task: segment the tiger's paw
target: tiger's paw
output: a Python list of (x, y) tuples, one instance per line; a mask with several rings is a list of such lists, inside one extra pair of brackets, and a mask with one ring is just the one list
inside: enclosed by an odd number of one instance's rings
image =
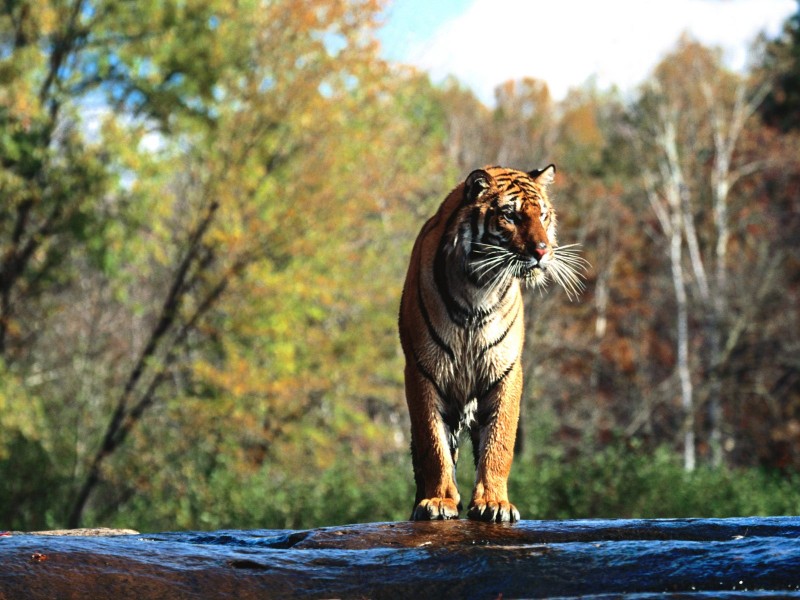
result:
[(473, 501), (468, 510), (468, 519), (477, 520), (487, 522), (514, 522), (520, 519), (519, 513), (516, 507), (508, 501), (492, 502), (488, 502), (481, 500)]
[(412, 515), (412, 520), (417, 521), (440, 520), (457, 519), (459, 514), (459, 507), (457, 501), (451, 498), (431, 498), (427, 499), (423, 499), (415, 508)]

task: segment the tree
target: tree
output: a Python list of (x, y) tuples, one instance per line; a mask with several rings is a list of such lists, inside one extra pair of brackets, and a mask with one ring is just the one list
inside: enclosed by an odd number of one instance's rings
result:
[[(350, 167), (329, 161), (340, 152), (329, 136), (345, 141), (352, 132), (346, 117), (380, 96), (382, 71), (369, 30), (378, 8), (375, 2), (283, 3), (237, 7), (207, 1), (156, 4), (144, 15), (131, 5), (79, 2), (10, 6), (5, 17), (12, 26), (3, 64), (17, 83), (7, 101), (5, 180), (15, 196), (4, 219), (2, 347), (7, 360), (19, 360), (19, 374), (54, 366), (65, 359), (49, 333), (62, 327), (58, 316), (74, 312), (68, 291), (78, 283), (64, 272), (67, 267), (83, 279), (83, 286), (110, 286), (116, 296), (99, 295), (95, 305), (79, 304), (96, 312), (85, 340), (103, 365), (109, 342), (123, 345), (122, 356), (135, 355), (129, 366), (104, 372), (98, 364), (86, 363), (103, 395), (80, 426), (84, 432), (69, 453), (79, 482), (67, 522), (79, 524), (95, 490), (106, 480), (119, 478), (108, 468), (147, 415), (169, 395), (200, 378), (188, 368), (192, 354), (219, 351), (220, 330), (210, 326), (226, 294), (245, 291), (254, 269), (278, 272), (314, 248), (304, 209), (335, 189), (330, 170)], [(56, 136), (89, 102), (99, 103), (101, 144), (93, 141), (89, 124), (78, 121)], [(132, 312), (132, 335), (96, 331), (107, 314)], [(125, 501), (125, 493), (114, 496), (107, 486), (97, 504), (109, 506)], [(78, 410), (88, 390), (47, 415)], [(39, 329), (34, 310), (56, 327)], [(102, 410), (110, 410), (106, 426), (96, 423)], [(333, 207), (320, 204), (321, 213), (338, 216)], [(35, 296), (33, 284), (40, 284), (43, 296)], [(39, 333), (43, 347), (29, 343)], [(57, 272), (59, 288), (47, 280)], [(50, 163), (34, 160), (38, 155), (49, 157)]]
[[(674, 54), (666, 58), (657, 68), (654, 77), (645, 88), (639, 107), (643, 129), (643, 151), (655, 158), (644, 170), (650, 203), (669, 242), (669, 252), (677, 309), (678, 370), (685, 417), (684, 466), (691, 471), (695, 464), (695, 396), (690, 358), (689, 304), (683, 247), (687, 248), (692, 277), (690, 284), (699, 302), (704, 343), (703, 380), (708, 382), (705, 403), (708, 409), (709, 442), (713, 465), (722, 464), (722, 398), (721, 381), (725, 358), (723, 349), (730, 340), (724, 339), (729, 317), (727, 303), (730, 293), (728, 288), (731, 190), (736, 183), (765, 166), (764, 159), (747, 162), (737, 151), (742, 145), (746, 127), (768, 91), (769, 85), (737, 77), (721, 68), (718, 56), (696, 43), (683, 39)], [(698, 203), (710, 207), (713, 217), (709, 223), (702, 218), (708, 212), (697, 209)], [(698, 231), (701, 227), (707, 227), (704, 238)]]
[[(188, 219), (177, 213), (173, 217), (179, 228), (175, 239), (185, 239), (175, 250), (164, 301), (140, 354), (122, 388), (100, 446), (91, 461), (71, 512), (69, 525), (77, 526), (89, 497), (102, 478), (102, 465), (117, 451), (148, 410), (159, 398), (161, 385), (178, 370), (185, 371), (176, 361), (199, 343), (207, 315), (220, 304), (222, 296), (241, 279), (245, 271), (267, 261), (276, 265), (284, 252), (303, 253), (289, 232), (302, 230), (303, 213), (290, 198), (308, 198), (316, 192), (317, 176), (309, 180), (307, 158), (319, 152), (319, 141), (334, 133), (337, 111), (335, 101), (348, 106), (352, 77), (360, 79), (359, 84), (366, 87), (371, 55), (360, 34), (375, 13), (373, 3), (330, 2), (326, 7), (304, 3), (280, 4), (230, 14), (217, 25), (222, 44), (229, 42), (248, 59), (247, 70), (237, 69), (241, 57), (235, 53), (214, 87), (214, 94), (223, 101), (215, 104), (212, 129), (189, 132), (192, 145), (188, 173), (197, 177), (196, 183), (190, 180), (175, 199), (174, 211), (188, 211)], [(337, 51), (331, 51), (326, 35), (337, 38)], [(242, 30), (251, 32), (245, 45), (241, 41)], [(316, 165), (324, 173), (325, 164)]]
[(470, 90), (464, 88), (456, 79), (448, 79), (442, 87), (439, 101), (443, 108), (446, 119), (448, 160), (455, 167), (458, 174), (465, 176), (478, 165), (485, 165), (496, 162), (497, 152), (496, 148), (497, 140), (490, 109), (482, 104)]
[[(69, 277), (60, 270), (70, 244), (100, 237), (121, 208), (113, 203), (97, 204), (110, 192), (119, 173), (107, 160), (114, 153), (88, 142), (81, 129), (93, 125), (81, 117), (81, 112), (102, 98), (111, 110), (139, 119), (151, 119), (156, 127), (168, 128), (183, 114), (205, 119), (219, 65), (213, 60), (220, 48), (213, 21), (225, 10), (211, 2), (200, 0), (184, 3), (170, 2), (140, 7), (124, 3), (82, 0), (44, 2), (18, 2), (6, 4), (0, 16), (4, 92), (0, 101), (0, 125), (3, 131), (0, 149), (4, 197), (0, 235), (0, 356), (13, 361), (30, 332), (24, 325), (24, 306), (55, 281)], [(96, 253), (102, 254), (102, 243)]]
[(525, 169), (530, 165), (545, 164), (553, 143), (554, 129), (553, 103), (546, 83), (530, 78), (525, 78), (519, 81), (509, 81), (497, 87), (495, 93), (497, 106), (494, 111), (493, 129), (496, 136), (497, 158), (498, 164)]
[(761, 67), (764, 76), (775, 80), (759, 109), (759, 113), (766, 124), (784, 132), (800, 128), (800, 80), (800, 3), (798, 3), (798, 10), (784, 25), (783, 35), (774, 40), (769, 41), (766, 45)]

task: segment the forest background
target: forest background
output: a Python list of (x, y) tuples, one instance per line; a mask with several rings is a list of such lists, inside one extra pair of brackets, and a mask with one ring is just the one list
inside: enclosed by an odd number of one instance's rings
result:
[[(800, 513), (800, 7), (776, 39), (762, 39), (747, 73), (730, 72), (717, 52), (684, 36), (631, 98), (587, 84), (555, 102), (543, 81), (522, 78), (499, 86), (491, 109), (455, 79), (434, 85), (425, 74), (381, 59), (375, 37), (382, 6), (377, 0), (254, 1), (192, 0), (13, 0), (0, 6), (0, 530), (100, 525), (143, 529), (288, 528), (408, 518), (414, 498), (396, 316), (409, 251), (420, 226), (457, 182), (478, 165), (499, 164), (527, 169), (557, 163), (554, 199), (560, 214), (561, 243), (580, 243), (590, 264), (586, 292), (574, 303), (559, 289), (527, 294), (526, 388), (510, 494), (524, 518), (714, 516)], [(471, 465), (463, 464), (461, 487), (470, 488)]]

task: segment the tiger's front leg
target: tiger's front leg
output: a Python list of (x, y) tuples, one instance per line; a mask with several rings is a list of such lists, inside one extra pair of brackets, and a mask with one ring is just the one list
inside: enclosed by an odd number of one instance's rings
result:
[(407, 364), (405, 376), (406, 397), (411, 421), (412, 441), (412, 460), (416, 486), (415, 506), (411, 515), (412, 520), (438, 520), (458, 518), (460, 508), (460, 496), (456, 487), (454, 462), (449, 443), (449, 432), (437, 408), (438, 396), (436, 389), (420, 372), (415, 364)]
[(476, 435), (473, 435), (473, 444), (477, 444), (476, 461), (476, 481), (467, 516), (471, 519), (492, 522), (513, 522), (519, 520), (519, 513), (515, 506), (508, 501), (507, 482), (512, 463), (522, 387), (522, 374), (520, 362), (518, 360), (511, 370), (481, 401), (478, 407), (478, 421)]

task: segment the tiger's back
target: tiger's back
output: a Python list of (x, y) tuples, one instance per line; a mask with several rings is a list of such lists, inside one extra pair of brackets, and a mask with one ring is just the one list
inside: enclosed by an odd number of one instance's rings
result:
[(520, 518), (516, 509), (508, 500), (506, 484), (511, 465), (522, 389), (521, 355), (524, 336), (521, 281), (543, 284), (549, 274), (554, 280), (577, 287), (575, 254), (565, 253), (559, 258), (555, 235), (555, 214), (547, 196), (547, 185), (553, 180), (554, 166), (528, 173), (496, 167), (477, 170), (452, 191), (422, 229), (414, 245), (400, 307), (400, 337), (406, 360), (405, 384), (412, 429), (412, 455), (417, 491), (412, 519), (444, 519), (457, 517), (461, 507), (455, 479), (459, 432), (469, 429), (476, 466), (476, 481), (467, 515), (482, 520), (512, 521)]

